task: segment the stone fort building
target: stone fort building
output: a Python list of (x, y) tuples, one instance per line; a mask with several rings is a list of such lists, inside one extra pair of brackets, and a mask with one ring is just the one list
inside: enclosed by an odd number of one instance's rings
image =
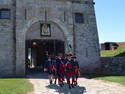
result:
[(71, 52), (77, 56), (81, 68), (81, 72), (92, 73), (97, 71), (100, 67), (100, 63), (99, 44), (96, 20), (94, 8), (94, 4), (93, 0), (0, 0), (0, 76), (24, 76), (26, 73), (26, 66), (27, 62), (33, 63), (34, 68), (35, 67), (43, 67), (44, 63), (45, 60), (47, 55), (56, 55), (59, 53), (64, 53)]

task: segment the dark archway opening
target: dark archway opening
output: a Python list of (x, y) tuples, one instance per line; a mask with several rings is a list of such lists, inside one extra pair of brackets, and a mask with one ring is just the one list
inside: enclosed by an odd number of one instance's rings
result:
[(36, 39), (32, 40), (26, 40), (26, 74), (33, 73), (35, 73), (42, 72), (44, 67), (45, 61), (47, 60), (47, 56), (50, 55), (53, 57), (57, 56), (58, 53), (65, 53), (65, 42), (60, 40), (45, 40)]

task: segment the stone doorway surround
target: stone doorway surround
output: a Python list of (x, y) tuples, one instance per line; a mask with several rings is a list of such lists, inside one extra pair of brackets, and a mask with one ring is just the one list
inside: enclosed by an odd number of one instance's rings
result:
[(60, 29), (64, 35), (65, 39), (64, 38), (66, 45), (65, 49), (67, 53), (68, 52), (73, 52), (73, 48), (70, 48), (71, 46), (73, 47), (73, 35), (71, 35), (68, 31), (67, 26), (59, 20), (58, 19), (54, 19), (51, 21), (46, 22), (39, 19), (33, 19), (27, 22), (27, 23), (23, 25), (22, 29), (21, 30), (20, 26), (17, 25), (16, 30), (17, 30), (16, 33), (16, 66), (15, 64), (16, 70), (16, 76), (24, 76), (25, 74), (25, 45), (26, 35), (28, 31), (34, 24), (39, 23), (46, 23), (55, 24), (59, 29), (60, 27)]

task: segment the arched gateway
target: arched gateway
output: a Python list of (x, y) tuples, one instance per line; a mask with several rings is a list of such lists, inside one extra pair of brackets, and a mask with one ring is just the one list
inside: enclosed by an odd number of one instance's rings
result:
[[(26, 70), (27, 64), (25, 63), (29, 62), (29, 57), (30, 59), (30, 63), (31, 61), (32, 65), (31, 67), (35, 68), (38, 67), (43, 67), (43, 66), (45, 62), (47, 54), (48, 55), (56, 56), (58, 53), (62, 53), (71, 52), (73, 53), (73, 36), (69, 34), (68, 35), (68, 31), (65, 25), (61, 22), (56, 19), (55, 19), (52, 21), (43, 21), (39, 19), (34, 19), (30, 21), (29, 21), (27, 25), (26, 25), (22, 31), (17, 31), (20, 32), (19, 37), (16, 38), (23, 42), (17, 42), (16, 44), (18, 48), (16, 50), (17, 55), (16, 59), (18, 63), (16, 63), (16, 74), (18, 75), (22, 75), (26, 74)], [(18, 38), (22, 36), (23, 38), (20, 39)], [(17, 68), (19, 65), (20, 67), (21, 68)], [(18, 52), (19, 54), (20, 56), (18, 56)], [(30, 57), (29, 55), (30, 53)]]
[(34, 23), (33, 23), (30, 27), (25, 34), (26, 34), (26, 38), (25, 38), (26, 40), (25, 42), (26, 46), (25, 44), (26, 51), (25, 49), (26, 64), (25, 68), (29, 73), (30, 71), (33, 72), (34, 70), (38, 71), (42, 71), (44, 66), (44, 64), (46, 60), (48, 55), (52, 55), (50, 56), (54, 57), (58, 55), (58, 53), (62, 53), (65, 54), (67, 52), (71, 52), (72, 50), (68, 41), (67, 40), (63, 27), (62, 29), (58, 24), (54, 22), (49, 22), (39, 21)]

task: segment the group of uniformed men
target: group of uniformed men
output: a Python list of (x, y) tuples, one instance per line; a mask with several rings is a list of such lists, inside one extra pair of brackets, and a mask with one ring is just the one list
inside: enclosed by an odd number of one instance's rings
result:
[[(60, 53), (55, 59), (56, 60), (52, 60), (51, 56), (48, 56), (48, 60), (45, 62), (44, 71), (47, 72), (48, 72), (49, 76), (49, 80), (51, 85), (52, 84), (53, 78), (54, 75), (55, 82), (54, 83), (56, 84), (58, 78), (58, 84), (62, 87), (63, 87), (65, 79), (66, 77), (67, 83), (68, 85), (71, 90), (71, 86), (73, 89), (75, 85), (76, 87), (77, 83), (77, 80), (80, 74), (79, 69), (80, 71), (79, 65), (76, 59), (78, 58), (76, 56), (72, 56), (72, 54), (66, 54), (66, 57), (62, 56), (64, 55)], [(72, 77), (72, 83), (70, 80)]]

